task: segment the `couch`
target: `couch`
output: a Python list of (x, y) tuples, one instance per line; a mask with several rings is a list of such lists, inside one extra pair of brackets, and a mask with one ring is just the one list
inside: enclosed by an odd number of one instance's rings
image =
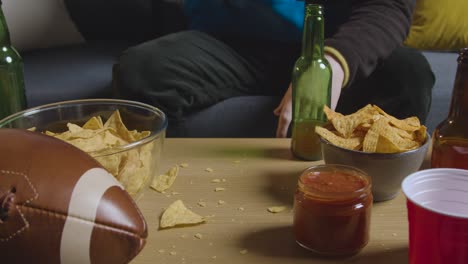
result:
[[(60, 101), (87, 98), (105, 98), (112, 97), (112, 68), (121, 52), (131, 45), (174, 29), (181, 25), (172, 24), (170, 28), (160, 28), (154, 32), (130, 29), (125, 21), (132, 21), (136, 23), (150, 23), (146, 14), (136, 14), (132, 17), (124, 5), (119, 6), (123, 15), (119, 17), (119, 10), (107, 10), (108, 14), (102, 14), (105, 9), (89, 13), (90, 21), (102, 19), (111, 13), (118, 22), (117, 29), (103, 36), (89, 35), (86, 41), (73, 22), (66, 8), (73, 7), (73, 1), (68, 1), (67, 5), (61, 0), (4, 0), (3, 8), (10, 30), (13, 44), (19, 49), (24, 61), (26, 94), (29, 107)], [(169, 124), (167, 137), (273, 137), (277, 121), (272, 112), (281, 98), (265, 96), (244, 96), (223, 101), (189, 117), (186, 122), (176, 126)], [(457, 54), (453, 52), (445, 52), (423, 51), (435, 74), (436, 80), (433, 90), (433, 100), (429, 116), (426, 124), (430, 133), (447, 116), (456, 69)], [(131, 41), (121, 37), (126, 34), (135, 34)], [(173, 18), (172, 10), (168, 9), (164, 15)], [(91, 28), (95, 25), (81, 25), (81, 28)], [(83, 4), (89, 0), (80, 0)], [(78, 4), (77, 8), (84, 8)], [(22, 7), (28, 5), (27, 9)]]

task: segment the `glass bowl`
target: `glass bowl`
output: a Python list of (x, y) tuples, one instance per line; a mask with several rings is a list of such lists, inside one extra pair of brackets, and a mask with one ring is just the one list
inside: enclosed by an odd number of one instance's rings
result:
[(153, 179), (159, 172), (159, 164), (168, 121), (166, 115), (156, 107), (134, 101), (111, 99), (86, 99), (82, 100), (65, 101), (39, 106), (16, 113), (0, 120), (0, 128), (33, 129), (38, 132), (49, 131), (55, 133), (61, 133), (69, 130), (66, 124), (71, 123), (81, 126), (93, 117), (101, 116), (103, 123), (118, 109), (122, 120), (128, 131), (135, 130), (139, 132), (146, 131), (147, 136), (132, 142), (96, 151), (84, 151), (101, 163), (108, 171), (116, 177), (130, 195), (137, 201), (149, 186)]

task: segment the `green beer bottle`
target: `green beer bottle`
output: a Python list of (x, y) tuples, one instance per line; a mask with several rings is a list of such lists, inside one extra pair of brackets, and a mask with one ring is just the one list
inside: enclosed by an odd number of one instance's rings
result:
[(0, 1), (0, 119), (17, 112), (26, 108), (26, 101), (24, 85), (23, 68), (23, 63), (21, 57), (14, 47), (11, 46), (10, 37), (5, 17), (1, 8), (2, 2)]
[(318, 136), (315, 132), (315, 126), (325, 124), (326, 118), (323, 109), (324, 105), (330, 106), (331, 98), (331, 83), (332, 71), (330, 66), (324, 55), (324, 22), (323, 9), (321, 5), (311, 4), (307, 3), (305, 7), (305, 13), (302, 46), (302, 51), (301, 55), (295, 63), (292, 75), (292, 133), (291, 148), (294, 155), (299, 158), (306, 160), (317, 160), (321, 159), (321, 151), (320, 142)]

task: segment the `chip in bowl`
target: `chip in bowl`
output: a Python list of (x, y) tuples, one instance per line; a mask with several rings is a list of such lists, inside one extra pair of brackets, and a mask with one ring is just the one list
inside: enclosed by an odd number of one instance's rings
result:
[(317, 126), (315, 130), (318, 135), (332, 144), (342, 148), (361, 151), (371, 153), (397, 153), (419, 148), (426, 140), (426, 127), (422, 125), (417, 117), (411, 117), (400, 120), (388, 114), (378, 106), (369, 104), (352, 114), (346, 115), (336, 112), (325, 106), (324, 111), (329, 122), (322, 127)]
[(123, 121), (118, 110), (115, 110), (104, 124), (100, 116), (95, 116), (89, 119), (85, 124), (81, 126), (71, 123), (67, 124), (68, 131), (57, 133), (45, 130), (45, 134), (62, 140), (88, 153), (93, 153), (93, 157), (106, 169), (119, 180), (119, 181), (131, 195), (138, 193), (146, 184), (150, 179), (151, 151), (152, 153), (153, 143), (149, 143), (137, 148), (117, 153), (106, 153), (118, 146), (124, 146), (150, 135), (149, 131), (128, 130)]

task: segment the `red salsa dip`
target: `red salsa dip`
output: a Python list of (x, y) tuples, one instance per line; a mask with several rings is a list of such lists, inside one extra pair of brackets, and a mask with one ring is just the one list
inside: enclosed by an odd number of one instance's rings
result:
[(295, 196), (294, 211), (294, 230), (296, 241), (302, 246), (317, 253), (327, 255), (345, 255), (358, 253), (368, 242), (372, 200), (371, 185), (370, 178), (363, 172), (355, 168), (342, 165), (322, 165), (309, 168), (303, 172), (299, 179), (298, 186)]
[(311, 171), (302, 176), (302, 182), (309, 190), (318, 192), (327, 193), (346, 193), (355, 192), (359, 190), (364, 188), (368, 183), (367, 179), (359, 176), (340, 171), (323, 172), (315, 171)]

